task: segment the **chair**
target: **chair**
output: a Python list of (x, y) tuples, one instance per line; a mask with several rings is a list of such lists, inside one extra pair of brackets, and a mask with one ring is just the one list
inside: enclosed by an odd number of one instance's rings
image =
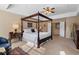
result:
[(9, 54), (9, 50), (11, 49), (11, 45), (8, 40), (8, 39), (1, 37), (0, 38), (0, 47), (4, 47), (6, 51), (6, 54)]

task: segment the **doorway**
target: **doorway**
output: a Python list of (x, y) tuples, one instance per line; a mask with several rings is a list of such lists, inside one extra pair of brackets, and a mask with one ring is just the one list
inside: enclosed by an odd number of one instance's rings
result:
[(53, 25), (53, 32), (54, 36), (66, 37), (65, 36), (65, 22), (54, 22)]
[(65, 37), (65, 22), (60, 22), (60, 35), (61, 37)]
[(54, 23), (53, 24), (53, 33), (55, 36), (59, 36), (60, 30), (60, 22), (56, 22)]

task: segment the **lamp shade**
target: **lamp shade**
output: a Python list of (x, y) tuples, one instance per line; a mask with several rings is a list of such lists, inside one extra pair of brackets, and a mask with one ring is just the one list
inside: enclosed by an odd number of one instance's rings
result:
[(18, 29), (19, 27), (19, 25), (18, 24), (14, 24), (12, 25), (13, 29)]

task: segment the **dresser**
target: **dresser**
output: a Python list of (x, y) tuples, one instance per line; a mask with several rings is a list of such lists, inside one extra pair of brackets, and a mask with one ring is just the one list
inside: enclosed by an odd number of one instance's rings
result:
[(75, 43), (78, 50), (79, 48), (79, 30), (76, 30), (76, 36)]

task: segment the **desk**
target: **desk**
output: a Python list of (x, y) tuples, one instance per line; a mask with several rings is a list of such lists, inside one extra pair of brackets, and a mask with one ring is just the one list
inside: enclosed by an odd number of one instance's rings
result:
[(21, 33), (19, 32), (15, 33), (13, 32), (9, 32), (9, 35), (10, 43), (12, 39), (16, 39), (21, 40)]

